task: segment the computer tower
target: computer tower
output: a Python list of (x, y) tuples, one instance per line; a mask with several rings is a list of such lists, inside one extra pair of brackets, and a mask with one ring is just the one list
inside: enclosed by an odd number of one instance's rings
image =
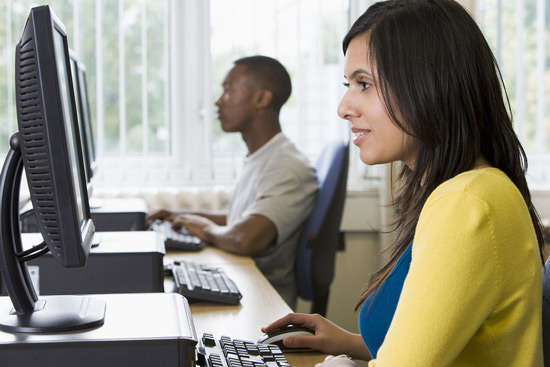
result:
[[(165, 251), (163, 239), (156, 233), (152, 231), (138, 231), (118, 232), (96, 232), (94, 239), (99, 244), (92, 248), (85, 267), (77, 268), (66, 268), (60, 265), (49, 253), (28, 262), (29, 269), (37, 291), (42, 295), (50, 295), (108, 293), (127, 293), (164, 292), (164, 274), (163, 259)], [(22, 233), (24, 249), (41, 242), (41, 235), (37, 233)], [(2, 288), (1, 295), (8, 295), (2, 280)]]
[[(147, 211), (147, 206), (144, 200), (139, 198), (104, 198), (106, 199), (93, 198), (90, 202), (91, 217), (97, 231), (107, 232), (110, 231), (143, 231), (147, 229), (146, 220)], [(38, 227), (35, 216), (32, 210), (32, 205), (29, 203), (20, 211), (21, 231), (25, 233), (31, 233), (38, 232)]]
[(91, 216), (97, 231), (142, 231), (146, 230), (146, 217), (148, 209), (144, 200), (139, 198), (113, 198), (97, 199), (93, 198), (90, 202), (90, 206)]

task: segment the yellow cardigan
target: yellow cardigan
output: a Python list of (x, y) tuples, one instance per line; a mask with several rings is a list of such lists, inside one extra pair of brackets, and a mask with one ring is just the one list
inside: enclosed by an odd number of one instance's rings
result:
[(378, 352), (377, 359), (369, 362), (369, 367), (452, 366), (493, 366), (536, 367), (543, 366), (541, 310), (542, 300), (542, 266), (534, 230), (525, 202), (515, 186), (502, 171), (494, 168), (484, 168), (463, 173), (439, 186), (429, 197), (420, 216), (413, 244), (410, 270), (406, 278), (395, 314), (385, 339)]

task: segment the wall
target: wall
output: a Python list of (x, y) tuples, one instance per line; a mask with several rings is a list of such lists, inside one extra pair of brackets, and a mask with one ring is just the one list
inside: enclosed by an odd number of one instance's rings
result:
[[(335, 278), (331, 287), (326, 317), (333, 322), (343, 328), (351, 332), (359, 333), (357, 320), (358, 314), (352, 309), (364, 286), (369, 279), (369, 275), (377, 270), (382, 265), (380, 253), (381, 249), (380, 244), (380, 235), (373, 232), (347, 232), (345, 235), (345, 250), (337, 253), (335, 273)], [(309, 313), (310, 307), (310, 302), (299, 300), (296, 311), (298, 312)], [(367, 366), (366, 362), (359, 362), (360, 366)]]
[[(330, 291), (326, 317), (331, 321), (350, 332), (359, 333), (357, 319), (358, 315), (353, 308), (371, 274), (379, 269), (387, 259), (381, 254), (387, 235), (378, 233), (384, 221), (380, 218), (384, 214), (383, 195), (377, 190), (358, 190), (350, 189), (347, 195), (341, 228), (345, 233), (345, 248), (337, 253), (335, 267), (335, 277)], [(296, 312), (309, 313), (311, 303), (299, 299)], [(367, 362), (359, 364), (366, 367)]]
[(550, 191), (531, 191), (532, 199), (534, 205), (537, 210), (540, 217), (543, 221), (550, 219)]
[(476, 13), (475, 8), (476, 10), (476, 0), (458, 0), (459, 3), (465, 8), (470, 11), (470, 13), (475, 15)]
[[(327, 318), (344, 328), (350, 331), (358, 333), (357, 318), (357, 314), (353, 308), (364, 286), (368, 280), (371, 273), (375, 272), (382, 265), (380, 256), (379, 235), (372, 232), (350, 232), (345, 234), (345, 250), (337, 252), (335, 271), (335, 278), (331, 287), (327, 312)], [(296, 311), (308, 313), (310, 308), (310, 302), (299, 300)]]

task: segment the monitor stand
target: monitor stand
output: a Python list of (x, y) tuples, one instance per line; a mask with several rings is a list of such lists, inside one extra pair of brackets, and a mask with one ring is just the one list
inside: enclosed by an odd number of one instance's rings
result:
[[(97, 328), (69, 333), (14, 333), (0, 332), (0, 358), (2, 367), (36, 366), (46, 367), (74, 367), (121, 366), (144, 367), (156, 366), (171, 367), (187, 367), (195, 366), (195, 347), (197, 343), (197, 337), (187, 301), (183, 296), (173, 293), (143, 293), (139, 294), (101, 294), (92, 296), (106, 301), (105, 324)], [(0, 316), (10, 312), (12, 305), (9, 297), (0, 297)], [(40, 297), (47, 301), (48, 296)]]

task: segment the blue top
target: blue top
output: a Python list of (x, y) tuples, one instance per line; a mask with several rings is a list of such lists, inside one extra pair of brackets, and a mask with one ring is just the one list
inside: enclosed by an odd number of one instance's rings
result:
[(394, 315), (404, 282), (410, 267), (412, 247), (412, 241), (399, 259), (391, 273), (378, 290), (373, 293), (364, 301), (359, 313), (359, 330), (372, 358), (375, 358), (388, 330)]

